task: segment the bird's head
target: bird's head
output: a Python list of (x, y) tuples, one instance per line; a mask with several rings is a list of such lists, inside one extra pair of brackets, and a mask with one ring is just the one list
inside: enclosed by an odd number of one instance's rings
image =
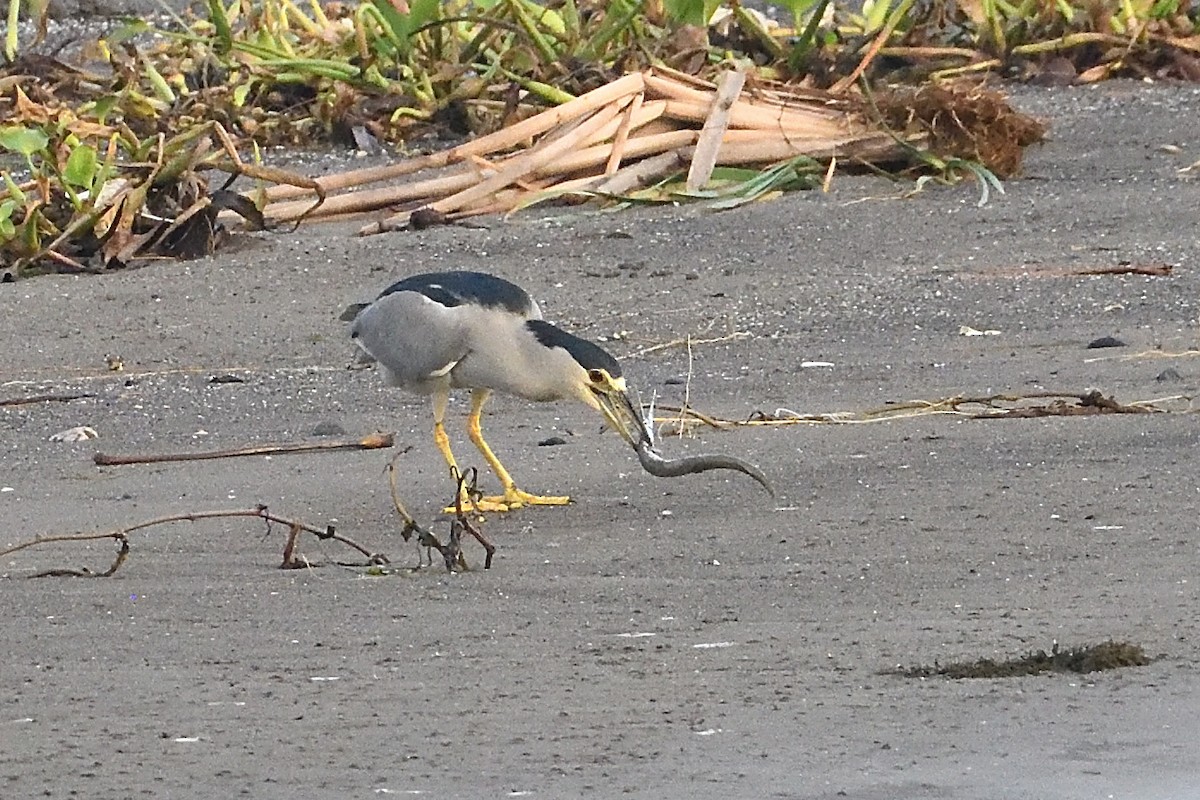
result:
[(628, 389), (618, 361), (599, 346), (542, 321), (538, 320), (525, 323), (543, 346), (565, 350), (573, 360), (576, 367), (571, 369), (571, 393), (582, 402), (600, 412), (607, 424), (635, 449), (652, 438), (646, 422), (628, 396)]
[(619, 374), (615, 376), (605, 367), (593, 367), (586, 370), (585, 380), (580, 391), (580, 396), (583, 401), (600, 412), (610, 427), (617, 431), (635, 450), (643, 442), (649, 442), (652, 437), (642, 416), (629, 398), (625, 378)]

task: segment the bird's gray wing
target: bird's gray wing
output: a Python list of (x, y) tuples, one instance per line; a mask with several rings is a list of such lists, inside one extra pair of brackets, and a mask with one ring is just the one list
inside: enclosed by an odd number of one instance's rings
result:
[(351, 336), (359, 346), (389, 372), (392, 382), (402, 386), (414, 386), (447, 374), (468, 352), (468, 342), (460, 311), (454, 308), (448, 308), (418, 292), (402, 291), (383, 295), (358, 313), (351, 327)]

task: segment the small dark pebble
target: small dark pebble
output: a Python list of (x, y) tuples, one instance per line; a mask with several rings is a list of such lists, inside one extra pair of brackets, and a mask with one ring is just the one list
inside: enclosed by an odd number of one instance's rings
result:
[(1126, 346), (1126, 343), (1114, 337), (1108, 336), (1103, 336), (1092, 341), (1087, 345), (1087, 349), (1095, 349), (1121, 347)]
[(567, 444), (566, 440), (558, 436), (552, 436), (538, 442), (538, 446), (555, 446)]
[(347, 432), (340, 424), (330, 421), (326, 421), (320, 423), (313, 428), (312, 435), (317, 436), (332, 436), (343, 435)]
[(426, 207), (422, 207), (415, 210), (410, 214), (409, 223), (409, 228), (413, 230), (424, 230), (430, 228), (449, 224), (449, 220), (445, 214), (434, 209)]
[(1178, 382), (1183, 380), (1183, 376), (1174, 368), (1167, 368), (1161, 372), (1156, 376), (1155, 380), (1159, 382)]
[(664, 380), (664, 385), (686, 385), (686, 379), (681, 377), (670, 377)]
[(231, 374), (223, 374), (211, 376), (208, 383), (215, 384), (221, 384), (244, 383), (246, 382), (244, 378)]

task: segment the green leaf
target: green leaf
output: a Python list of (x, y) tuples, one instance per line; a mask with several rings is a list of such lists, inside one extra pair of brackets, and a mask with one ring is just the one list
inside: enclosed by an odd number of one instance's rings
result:
[(249, 80), (236, 86), (233, 93), (233, 105), (238, 108), (244, 107), (249, 93), (252, 88), (252, 84)]
[[(808, 57), (816, 47), (820, 26), (826, 10), (831, 0), (818, 0), (817, 6), (808, 20), (802, 32), (793, 45), (788, 57), (789, 66), (796, 72), (806, 71)], [(802, 11), (797, 7), (801, 4), (793, 4), (793, 11), (796, 27), (800, 25)], [(826, 34), (833, 34), (831, 30)]]
[(80, 115), (92, 114), (101, 125), (105, 124), (108, 116), (119, 103), (119, 96), (115, 94), (109, 94), (92, 101), (84, 104), (79, 110)]
[(27, 196), (21, 189), (12, 179), (9, 173), (6, 170), (3, 174), (3, 180), (7, 191), (12, 199), (22, 206), (27, 203)]
[(44, 149), (47, 145), (49, 140), (45, 133), (38, 129), (15, 126), (8, 126), (0, 129), (0, 147), (27, 157)]
[(664, 7), (668, 15), (676, 21), (701, 27), (706, 27), (710, 18), (720, 4), (719, 0), (664, 0)]
[(221, 0), (208, 0), (209, 16), (216, 33), (216, 49), (219, 54), (229, 53), (233, 44), (233, 36), (228, 16)]
[(104, 41), (111, 47), (120, 45), (139, 36), (146, 34), (152, 30), (150, 23), (141, 19), (125, 19), (121, 25), (106, 35)]
[(372, 4), (386, 22), (396, 40), (406, 53), (411, 46), (410, 37), (421, 27), (438, 19), (440, 14), (441, 5), (440, 0), (415, 0), (409, 4), (409, 13), (403, 13), (397, 10), (389, 0), (371, 0)]
[(21, 3), (16, 0), (9, 0), (7, 23), (4, 44), (4, 54), (8, 62), (14, 62), (17, 56), (19, 41), (18, 35), (19, 27), (19, 14)]
[(73, 149), (68, 158), (63, 174), (63, 180), (72, 185), (84, 189), (88, 189), (92, 186), (97, 170), (97, 151), (91, 145), (79, 145)]
[(890, 0), (865, 0), (862, 7), (862, 12), (866, 21), (863, 27), (865, 33), (871, 33), (879, 30), (886, 20), (891, 9), (891, 4)]
[(0, 203), (0, 226), (6, 223), (11, 230), (15, 230), (11, 221), (12, 214), (18, 208), (18, 204), (11, 198)]

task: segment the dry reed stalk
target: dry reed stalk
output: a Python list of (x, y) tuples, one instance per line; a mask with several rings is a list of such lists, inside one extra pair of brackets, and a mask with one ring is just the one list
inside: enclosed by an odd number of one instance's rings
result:
[(716, 89), (716, 84), (693, 75), (662, 65), (655, 65), (648, 70), (647, 74), (681, 83), (687, 86), (704, 91), (712, 91)]
[[(502, 215), (509, 212), (516, 206), (512, 203), (489, 202), (482, 201), (468, 208), (446, 214), (443, 219), (444, 224), (452, 224), (475, 217), (490, 215)], [(376, 233), (407, 228), (413, 215), (418, 209), (413, 208), (390, 216), (384, 221), (361, 228), (357, 235), (369, 235)], [(376, 226), (381, 225), (385, 221), (388, 226), (379, 230), (372, 230)]]
[(514, 210), (538, 200), (553, 197), (563, 197), (570, 203), (572, 194), (584, 194), (595, 189), (599, 185), (606, 180), (606, 176), (601, 174), (595, 174), (563, 180), (548, 186), (540, 197), (525, 197), (515, 206)]
[[(471, 155), (486, 155), (518, 146), (520, 143), (584, 116), (612, 102), (627, 98), (645, 91), (642, 73), (632, 73), (556, 107), (547, 110), (508, 127), (450, 149), (380, 167), (374, 167), (326, 176), (315, 180), (326, 193), (365, 184), (398, 178), (427, 169), (436, 169), (464, 160)], [(301, 196), (312, 193), (308, 190), (289, 191), (293, 187), (279, 186), (267, 190), (268, 202)]]
[[(662, 116), (630, 132), (630, 139), (633, 139), (645, 136), (662, 134), (676, 131), (689, 127), (678, 121), (670, 119), (664, 116)], [(666, 101), (654, 101), (652, 102), (662, 103), (665, 112)]]
[(812, 110), (818, 110), (831, 115), (840, 115), (846, 112), (854, 103), (843, 98), (833, 98), (828, 92), (818, 89), (790, 86), (782, 86), (769, 82), (752, 81), (743, 94), (757, 105), (792, 107), (803, 106)]
[[(484, 198), (543, 167), (573, 149), (599, 129), (615, 118), (630, 100), (626, 99), (611, 104), (596, 111), (572, 130), (544, 146), (513, 157), (505, 161), (501, 171), (468, 188), (430, 203), (426, 207), (433, 211), (443, 214), (454, 212), (479, 199)], [(410, 215), (406, 213), (365, 226), (359, 232), (363, 235), (386, 231), (406, 224)]]
[(889, 135), (883, 133), (850, 137), (819, 139), (751, 138), (726, 140), (721, 149), (717, 163), (722, 166), (773, 163), (803, 155), (816, 159), (841, 158), (876, 160), (900, 156), (907, 151)]
[(707, 183), (715, 166), (720, 148), (729, 125), (730, 109), (740, 95), (746, 79), (746, 73), (741, 70), (729, 70), (722, 77), (712, 102), (711, 108), (698, 139), (686, 180), (687, 191), (695, 192)]
[[(686, 148), (677, 148), (622, 167), (611, 175), (591, 175), (565, 180), (547, 187), (544, 193), (557, 197), (567, 197), (573, 194), (587, 194), (592, 193), (621, 195), (642, 187), (686, 166)], [(523, 197), (513, 208), (519, 208), (538, 198)]]
[[(482, 156), (471, 156), (470, 161), (479, 171), (479, 176), (488, 176), (497, 174), (503, 169), (501, 165)], [(534, 183), (523, 179), (519, 179), (513, 182), (517, 188), (527, 191), (535, 191), (537, 188)], [(497, 195), (501, 194), (497, 191)]]
[[(844, 110), (824, 105), (815, 100), (805, 104), (776, 102), (766, 103), (756, 102), (753, 95), (744, 94), (738, 103), (731, 108), (730, 127), (804, 127), (834, 123), (845, 124), (847, 115)], [(680, 113), (687, 113), (687, 121), (704, 121), (712, 102), (712, 91), (700, 91), (652, 76), (646, 76), (647, 94), (675, 102), (670, 105)], [(701, 110), (696, 117), (696, 109)]]
[[(623, 116), (614, 136), (609, 157), (606, 163), (604, 171), (605, 175), (611, 175), (619, 169), (622, 160), (629, 134), (633, 126), (635, 116), (643, 106), (644, 94), (640, 94), (635, 96)], [(661, 106), (665, 112), (665, 102)]]
[(497, 190), (513, 183), (518, 179), (552, 163), (561, 156), (577, 148), (597, 131), (614, 119), (624, 107), (625, 103), (613, 103), (596, 111), (572, 130), (543, 146), (538, 146), (522, 154), (506, 160), (499, 172), (476, 185), (458, 193), (437, 201), (429, 206), (434, 210), (444, 214), (454, 211), (479, 198), (487, 197)]
[(656, 101), (649, 103), (640, 102), (641, 95), (635, 95), (625, 108), (625, 112), (609, 122), (579, 143), (579, 148), (612, 141), (619, 133), (624, 126), (629, 130), (637, 130), (653, 122), (662, 117), (666, 110), (666, 103), (662, 101)]
[(687, 164), (687, 148), (677, 148), (642, 160), (620, 170), (593, 188), (594, 192), (615, 195), (623, 195), (646, 186), (669, 175), (673, 172), (680, 170)]
[[(478, 183), (480, 179), (479, 173), (471, 169), (464, 169), (459, 172), (418, 182), (345, 193), (327, 198), (326, 202), (305, 219), (315, 219), (355, 212), (369, 211), (400, 203), (419, 201), (431, 197), (440, 197), (464, 190)], [(312, 201), (305, 199), (269, 204), (262, 212), (267, 219), (281, 222), (297, 219), (312, 207)]]
[[(651, 136), (639, 136), (628, 139), (623, 159), (628, 160), (637, 159), (695, 143), (700, 133), (693, 129), (672, 131)], [(545, 168), (547, 173), (569, 174), (586, 169), (594, 168), (606, 163), (611, 150), (609, 145), (596, 145), (567, 155)]]
[(479, 199), (465, 207), (458, 213), (466, 213), (474, 215), (481, 213), (493, 213), (487, 209), (498, 209), (498, 213), (506, 213), (531, 196), (553, 189), (557, 184), (550, 180), (538, 180), (534, 181), (524, 181), (521, 188), (513, 188), (503, 189), (497, 192), (491, 197)]
[[(729, 112), (729, 128), (741, 129), (786, 131), (801, 136), (824, 136), (843, 135), (852, 132), (849, 120), (844, 116), (836, 118), (823, 114), (806, 114), (776, 106), (766, 108), (752, 105), (743, 98), (732, 106)], [(666, 117), (688, 123), (702, 123), (707, 119), (711, 106), (711, 99), (704, 103), (676, 100), (667, 100)]]

